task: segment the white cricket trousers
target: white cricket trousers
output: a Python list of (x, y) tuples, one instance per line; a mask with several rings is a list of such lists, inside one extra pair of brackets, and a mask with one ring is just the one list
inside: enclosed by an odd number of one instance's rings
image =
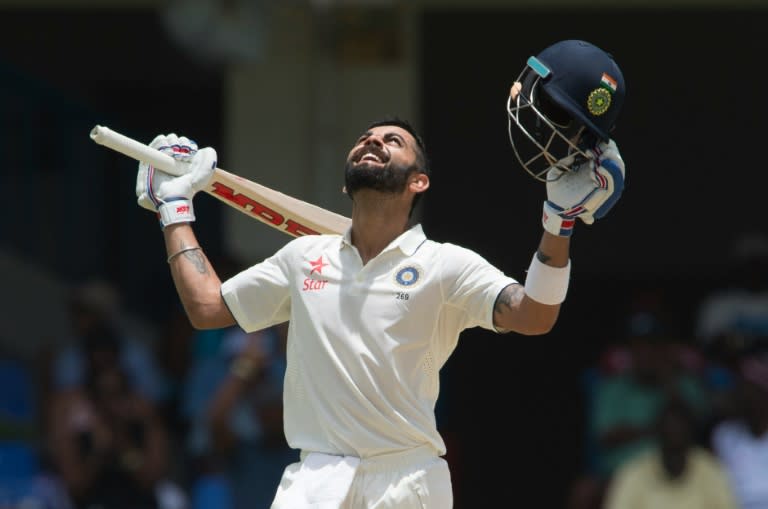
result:
[[(451, 479), (447, 462), (442, 458), (429, 446), (422, 446), (406, 451), (381, 455), (361, 460), (355, 472), (347, 495), (337, 509), (453, 509), (453, 499)], [(290, 465), (284, 471), (274, 502), (269, 509), (298, 509), (288, 505), (290, 490), (301, 468), (301, 461)], [(309, 504), (306, 509), (326, 509), (332, 506)], [(302, 460), (307, 456), (302, 452)]]

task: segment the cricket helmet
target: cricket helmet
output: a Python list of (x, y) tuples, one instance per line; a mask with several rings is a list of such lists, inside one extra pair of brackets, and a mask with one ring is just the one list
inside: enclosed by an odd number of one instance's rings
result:
[(625, 84), (622, 72), (611, 55), (591, 43), (580, 40), (564, 40), (551, 45), (535, 56), (530, 57), (518, 78), (517, 95), (511, 94), (507, 104), (510, 140), (518, 160), (525, 170), (539, 180), (546, 181), (550, 168), (568, 171), (588, 158), (587, 151), (601, 141), (608, 141), (620, 113), (625, 98)]

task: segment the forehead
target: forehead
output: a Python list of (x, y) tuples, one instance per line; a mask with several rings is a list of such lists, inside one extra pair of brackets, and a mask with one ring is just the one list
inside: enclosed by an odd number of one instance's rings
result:
[(394, 134), (399, 136), (404, 139), (407, 143), (412, 145), (415, 144), (415, 140), (411, 134), (405, 129), (401, 127), (394, 125), (382, 125), (378, 126), (372, 127), (365, 132), (367, 133), (374, 134), (380, 136), (384, 136)]

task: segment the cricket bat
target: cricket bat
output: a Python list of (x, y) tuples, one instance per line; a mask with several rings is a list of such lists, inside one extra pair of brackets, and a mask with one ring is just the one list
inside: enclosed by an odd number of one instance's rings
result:
[[(314, 234), (343, 234), (352, 222), (349, 218), (251, 181), (216, 167), (211, 182), (204, 191), (231, 207), (256, 219), (269, 226), (295, 237)], [(179, 165), (185, 164), (166, 154), (104, 126), (97, 125), (90, 131), (90, 137), (94, 142), (173, 175), (181, 175), (185, 172)]]

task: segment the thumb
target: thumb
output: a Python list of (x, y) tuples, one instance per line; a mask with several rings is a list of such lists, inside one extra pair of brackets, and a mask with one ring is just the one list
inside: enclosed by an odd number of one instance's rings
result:
[(194, 168), (192, 171), (192, 185), (196, 192), (206, 187), (208, 183), (211, 179), (217, 163), (217, 151), (211, 147), (206, 147), (198, 150), (193, 159)]

